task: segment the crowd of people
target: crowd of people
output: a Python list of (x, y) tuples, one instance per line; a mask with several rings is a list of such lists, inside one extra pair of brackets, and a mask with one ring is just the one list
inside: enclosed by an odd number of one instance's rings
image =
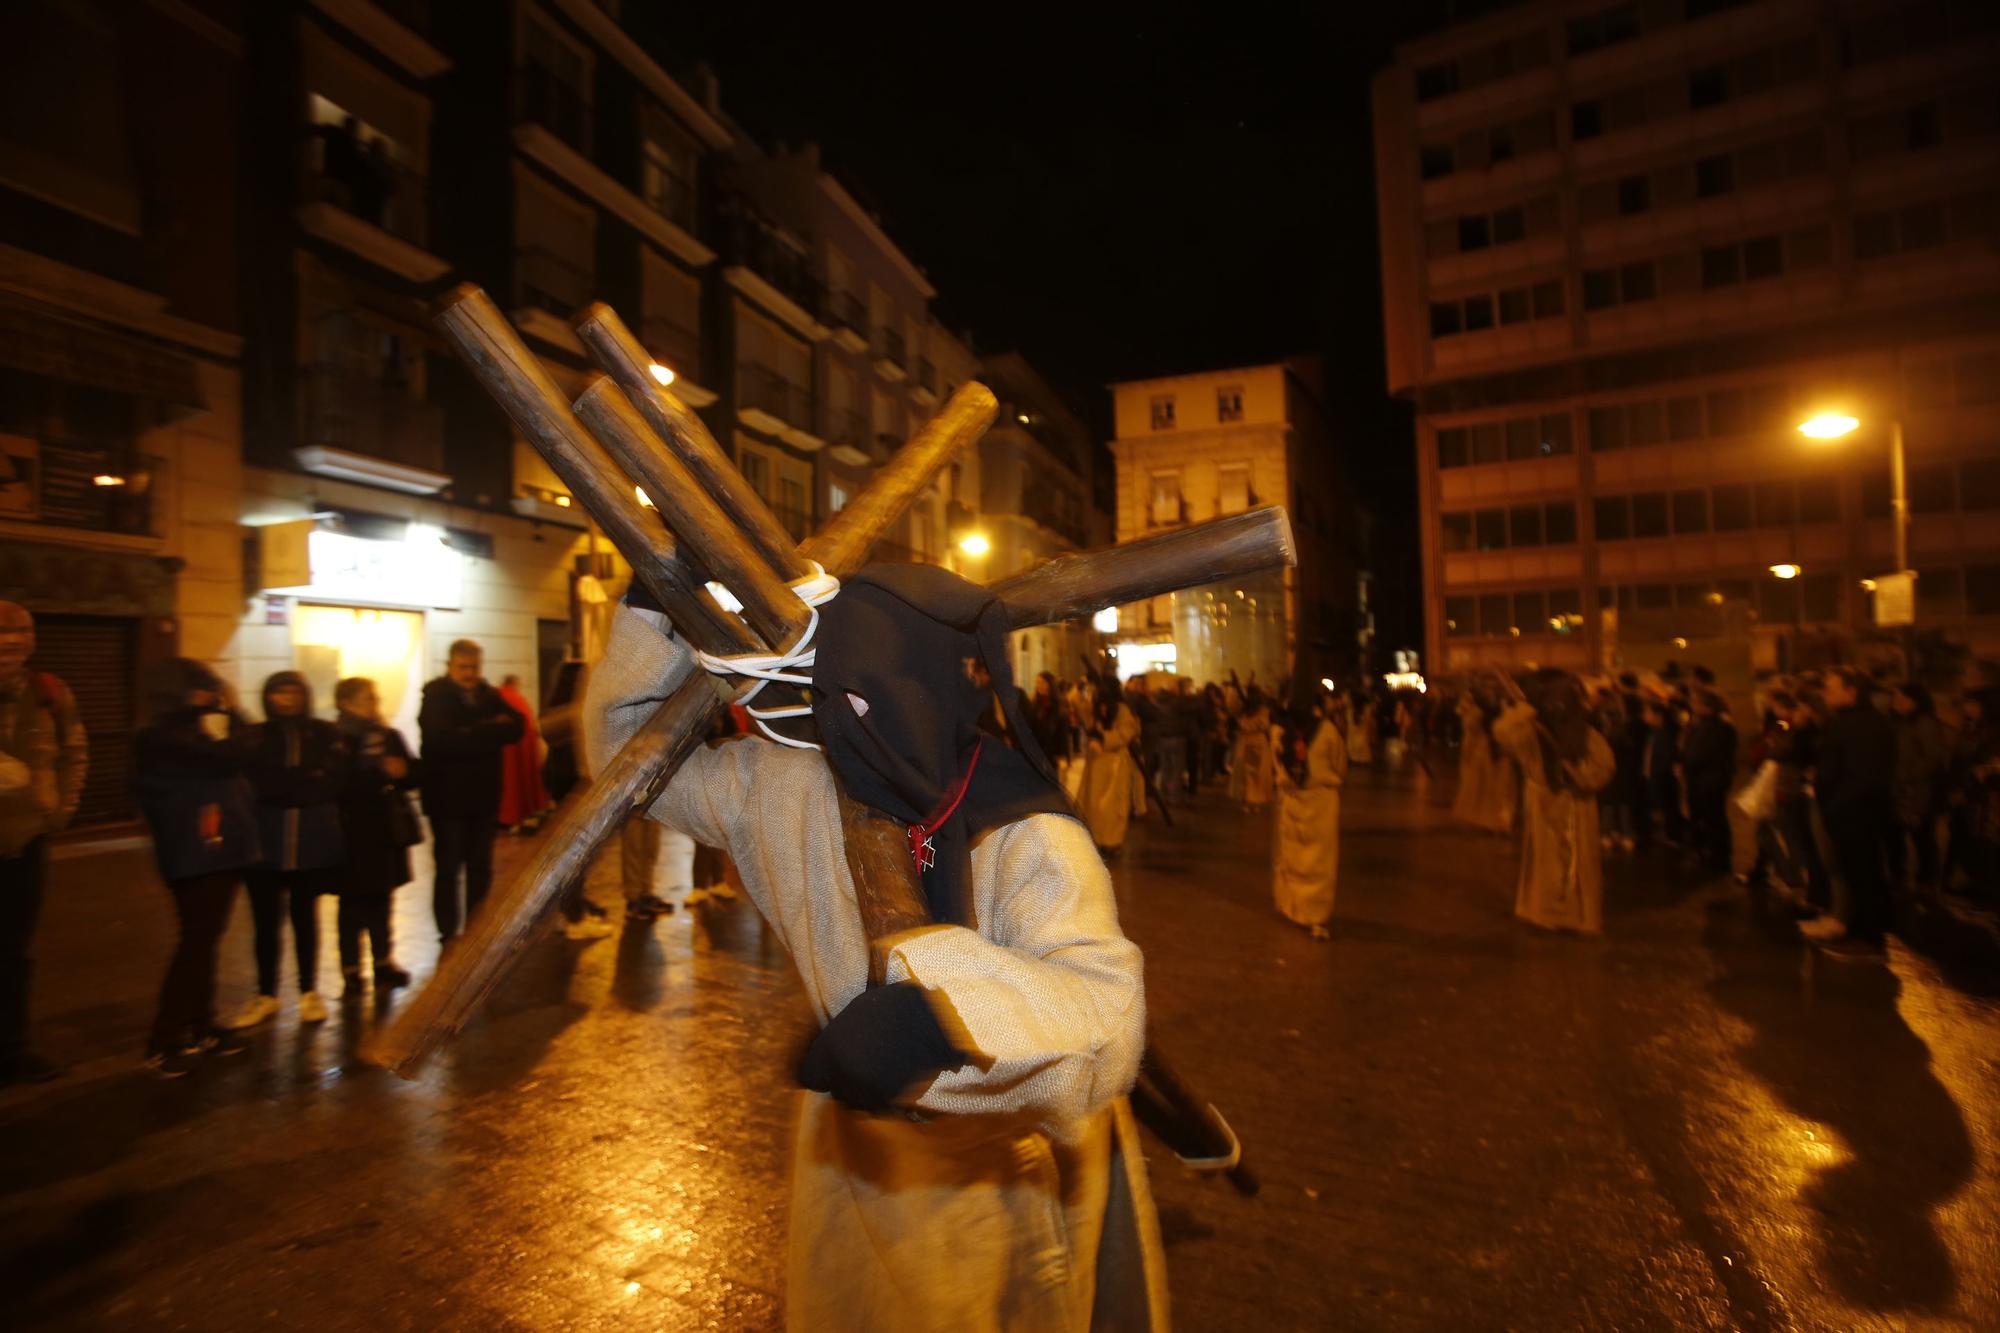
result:
[[(1497, 833), (1521, 832), (1523, 863), (1518, 913), (1539, 925), (1593, 932), (1601, 926), (1601, 856), (1665, 853), (1700, 877), (1727, 877), (1782, 897), (1799, 917), (1801, 932), (1832, 958), (1879, 960), (1902, 903), (1922, 894), (1994, 895), (2000, 863), (2000, 727), (1991, 720), (1997, 691), (1984, 685), (1959, 691), (1943, 710), (1924, 684), (1846, 666), (1769, 678), (1756, 689), (1746, 726), (1708, 668), (1671, 666), (1661, 673), (1585, 679), (1561, 672), (1538, 672), (1520, 680), (1494, 669), (1475, 673), (1426, 706), (1419, 744), (1459, 751), (1454, 815), (1467, 825)], [(1754, 830), (1755, 848), (1740, 871), (1733, 830), (1739, 818)]]

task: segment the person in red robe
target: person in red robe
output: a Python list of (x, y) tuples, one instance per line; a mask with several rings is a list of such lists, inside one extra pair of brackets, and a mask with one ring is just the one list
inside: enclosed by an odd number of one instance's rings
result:
[(502, 749), (502, 795), (498, 821), (501, 826), (524, 832), (532, 831), (553, 804), (542, 779), (543, 749), (533, 707), (521, 692), (519, 677), (510, 674), (504, 680), (499, 692), (504, 702), (523, 717), (524, 728), (520, 739)]

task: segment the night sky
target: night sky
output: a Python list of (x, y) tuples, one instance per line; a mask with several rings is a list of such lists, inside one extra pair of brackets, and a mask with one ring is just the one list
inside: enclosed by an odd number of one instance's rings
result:
[[(721, 77), (724, 110), (765, 144), (819, 141), (828, 165), (869, 206), (938, 288), (937, 314), (988, 351), (1020, 349), (1102, 435), (1110, 435), (1108, 382), (1318, 352), (1326, 358), (1329, 407), (1360, 496), (1386, 525), (1415, 527), (1415, 477), (1406, 416), (1384, 394), (1368, 83), (1396, 43), (1445, 19), (1445, 0), (1410, 5), (1317, 5), (1260, 14), (1252, 5), (1155, 6), (1120, 14), (1098, 6), (933, 8), (930, 20), (864, 18), (854, 7), (676, 6), (649, 40), (668, 65), (683, 69), (702, 59)], [(627, 5), (627, 21), (641, 25), (652, 6)]]

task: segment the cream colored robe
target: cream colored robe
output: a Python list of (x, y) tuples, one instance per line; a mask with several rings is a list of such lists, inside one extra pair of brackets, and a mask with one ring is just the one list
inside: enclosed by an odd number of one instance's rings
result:
[(1377, 708), (1372, 699), (1360, 712), (1349, 731), (1347, 748), (1350, 760), (1355, 764), (1368, 765), (1374, 762), (1374, 746)]
[(1279, 911), (1294, 922), (1310, 927), (1324, 924), (1333, 914), (1339, 855), (1340, 790), (1348, 768), (1347, 746), (1337, 726), (1322, 719), (1308, 748), (1306, 785), (1295, 785), (1282, 765), (1276, 769), (1276, 787), (1279, 799), (1277, 848), (1274, 863), (1274, 900)]
[[(889, 951), (889, 980), (913, 980), (946, 1000), (974, 1063), (939, 1075), (915, 1103), (924, 1120), (857, 1113), (818, 1093), (800, 1092), (790, 1219), (787, 1325), (800, 1330), (1065, 1330), (1167, 1327), (1166, 1286), (1158, 1232), (1133, 1119), (1125, 1101), (1145, 1042), (1141, 954), (1120, 932), (1108, 876), (1082, 824), (1042, 813), (989, 832), (972, 850), (977, 929), (940, 925), (904, 933)], [(836, 788), (823, 755), (746, 739), (695, 751), (651, 809), (652, 817), (732, 854), (750, 897), (792, 957), (822, 1025), (865, 987), (869, 951), (840, 842)], [(598, 768), (692, 669), (661, 617), (621, 608), (585, 713), (590, 747)]]
[(1140, 737), (1140, 725), (1130, 708), (1122, 702), (1118, 703), (1111, 728), (1104, 733), (1102, 742), (1091, 741), (1087, 747), (1086, 765), (1079, 804), (1096, 846), (1111, 850), (1121, 848), (1135, 803), (1135, 785), (1143, 782), (1129, 748)]
[(1491, 733), (1481, 710), (1469, 697), (1461, 696), (1458, 708), (1461, 724), (1459, 788), (1453, 803), (1454, 817), (1475, 827), (1505, 835), (1512, 832), (1520, 799), (1520, 778), (1515, 761), (1505, 754), (1495, 756)]
[(1568, 780), (1560, 791), (1549, 786), (1533, 707), (1518, 702), (1494, 721), (1493, 738), (1521, 769), (1526, 794), (1516, 915), (1539, 927), (1600, 934), (1602, 926), (1602, 874), (1598, 808), (1594, 794), (1612, 778), (1616, 763), (1609, 745), (1593, 727), (1584, 758), (1563, 765)]
[(1268, 710), (1260, 709), (1254, 712), (1246, 711), (1241, 717), (1235, 770), (1232, 777), (1231, 794), (1248, 806), (1260, 808), (1269, 803), (1272, 797), (1274, 759), (1271, 718)]

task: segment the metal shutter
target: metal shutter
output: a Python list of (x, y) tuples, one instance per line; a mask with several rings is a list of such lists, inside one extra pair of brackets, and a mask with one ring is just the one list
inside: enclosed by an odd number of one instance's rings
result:
[(136, 620), (130, 618), (37, 614), (36, 623), (37, 648), (30, 669), (49, 672), (62, 679), (74, 695), (80, 717), (88, 735), (89, 771), (75, 824), (79, 826), (129, 821), (138, 817), (131, 793), (133, 732), (136, 724)]

